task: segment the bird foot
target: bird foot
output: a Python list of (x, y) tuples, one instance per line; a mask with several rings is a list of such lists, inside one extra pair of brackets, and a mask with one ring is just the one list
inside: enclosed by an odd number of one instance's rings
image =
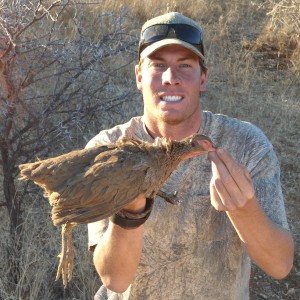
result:
[(75, 251), (74, 250), (72, 242), (72, 230), (73, 226), (70, 224), (65, 224), (63, 225), (62, 226), (62, 248), (61, 253), (57, 256), (60, 258), (57, 272), (55, 280), (57, 281), (60, 277), (61, 276), (62, 276), (63, 284), (65, 289), (67, 287), (67, 283), (71, 281), (74, 264)]
[(179, 199), (177, 199), (177, 191), (176, 191), (172, 194), (166, 193), (160, 190), (160, 191), (157, 192), (157, 195), (162, 198), (166, 200), (168, 202), (174, 205), (181, 205), (182, 201)]

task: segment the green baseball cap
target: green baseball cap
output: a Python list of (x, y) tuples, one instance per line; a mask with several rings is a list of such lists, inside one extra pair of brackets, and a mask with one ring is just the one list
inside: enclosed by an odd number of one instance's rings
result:
[(204, 64), (205, 59), (204, 55), (203, 38), (203, 29), (197, 22), (177, 12), (172, 12), (162, 15), (161, 15), (147, 21), (143, 26), (141, 32), (139, 46), (139, 59), (143, 59), (159, 49), (169, 45), (180, 45), (196, 53)]

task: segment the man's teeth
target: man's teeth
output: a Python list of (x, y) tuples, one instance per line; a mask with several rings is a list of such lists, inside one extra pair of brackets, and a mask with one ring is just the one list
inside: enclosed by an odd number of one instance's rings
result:
[(173, 102), (181, 100), (183, 98), (180, 96), (166, 96), (162, 97), (163, 100), (169, 102)]

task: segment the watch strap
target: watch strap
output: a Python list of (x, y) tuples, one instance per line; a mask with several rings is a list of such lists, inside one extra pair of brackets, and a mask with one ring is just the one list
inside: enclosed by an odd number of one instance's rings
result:
[(139, 213), (135, 213), (127, 212), (126, 210), (122, 210), (117, 213), (116, 213), (109, 218), (110, 221), (115, 224), (125, 229), (133, 229), (138, 227), (145, 223), (146, 221), (149, 217), (151, 213), (154, 202), (154, 198), (146, 198), (146, 202), (145, 209), (143, 212)]

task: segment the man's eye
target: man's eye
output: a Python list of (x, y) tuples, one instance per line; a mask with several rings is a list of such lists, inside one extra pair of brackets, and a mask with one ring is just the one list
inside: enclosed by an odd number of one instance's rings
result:
[(153, 63), (154, 67), (159, 68), (163, 68), (166, 66), (164, 64), (160, 63), (154, 63), (154, 65)]
[(181, 64), (181, 67), (184, 68), (190, 68), (192, 66), (189, 64)]

